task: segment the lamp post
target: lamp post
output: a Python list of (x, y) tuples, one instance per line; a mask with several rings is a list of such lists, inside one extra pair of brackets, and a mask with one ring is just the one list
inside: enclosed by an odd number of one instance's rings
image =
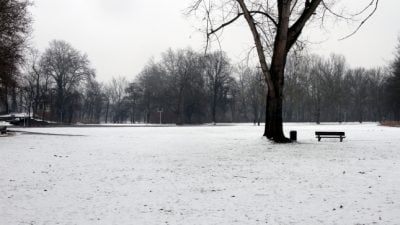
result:
[(159, 123), (162, 124), (162, 116), (163, 108), (158, 108), (159, 116)]

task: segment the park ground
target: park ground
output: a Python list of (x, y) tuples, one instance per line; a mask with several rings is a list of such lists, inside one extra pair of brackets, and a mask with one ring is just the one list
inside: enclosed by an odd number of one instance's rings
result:
[[(249, 124), (212, 126), (122, 127), (18, 128), (19, 132), (12, 136), (0, 137), (0, 224), (29, 224), (33, 225), (52, 224), (93, 224), (144, 225), (177, 224), (181, 225), (284, 224), (400, 224), (400, 128), (384, 127), (374, 123), (358, 124), (318, 124), (285, 124), (285, 131), (298, 130), (298, 142), (290, 144), (275, 144), (261, 137), (263, 128)], [(346, 131), (346, 138), (342, 143), (335, 139), (324, 139), (319, 143), (313, 134), (317, 131)]]

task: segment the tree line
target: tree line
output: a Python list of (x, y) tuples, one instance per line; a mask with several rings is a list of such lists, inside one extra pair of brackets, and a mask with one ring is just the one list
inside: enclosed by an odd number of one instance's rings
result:
[[(66, 123), (115, 123), (138, 122), (153, 123), (157, 122), (183, 124), (187, 123), (250, 122), (259, 123), (266, 120), (275, 125), (266, 126), (276, 136), (276, 141), (286, 141), (282, 133), (278, 132), (281, 127), (281, 118), (285, 121), (313, 121), (318, 123), (324, 121), (375, 121), (387, 119), (400, 120), (400, 46), (392, 63), (386, 67), (371, 69), (349, 67), (343, 56), (333, 54), (328, 57), (324, 57), (291, 51), (281, 48), (280, 60), (272, 60), (270, 65), (266, 62), (262, 44), (257, 46), (261, 67), (250, 66), (233, 63), (222, 50), (205, 54), (189, 49), (168, 50), (163, 53), (160, 60), (150, 60), (135, 78), (115, 77), (108, 82), (103, 83), (96, 80), (95, 71), (92, 67), (87, 55), (82, 53), (65, 41), (55, 40), (49, 43), (49, 47), (42, 53), (27, 46), (27, 41), (31, 32), (31, 16), (27, 8), (32, 4), (29, 0), (0, 0), (0, 113), (24, 112), (38, 119)], [(300, 17), (305, 23), (321, 1), (317, 0), (306, 4), (306, 17)], [(244, 15), (251, 23), (253, 11), (248, 11), (242, 0), (234, 6), (243, 10), (236, 18)], [(288, 32), (293, 35), (290, 44), (294, 44), (304, 23), (290, 27)], [(277, 7), (288, 8), (288, 3)], [(210, 30), (209, 36), (218, 30)], [(276, 35), (273, 28), (271, 36)], [(377, 2), (371, 14), (376, 10)], [(259, 32), (254, 32), (256, 38)], [(250, 28), (255, 24), (249, 23)]]
[[(120, 76), (103, 83), (96, 80), (95, 71), (91, 66), (88, 56), (73, 48), (69, 43), (55, 39), (44, 52), (40, 53), (36, 50), (30, 50), (26, 55), (24, 63), (19, 68), (18, 73), (14, 73), (12, 85), (0, 85), (4, 100), (0, 105), (2, 113), (25, 112), (38, 119), (63, 123), (160, 123), (192, 124), (226, 122), (250, 122), (259, 123), (265, 121), (266, 99), (267, 88), (259, 68), (233, 63), (224, 52), (218, 51), (205, 54), (189, 49), (168, 50), (161, 54), (160, 60), (149, 60), (140, 73), (132, 79)], [(399, 87), (399, 53), (391, 65), (385, 68), (366, 69), (349, 67), (344, 56), (332, 54), (328, 57), (298, 53), (289, 55), (286, 66), (283, 112), (283, 120), (289, 122), (317, 122), (380, 121), (386, 119), (400, 120)]]

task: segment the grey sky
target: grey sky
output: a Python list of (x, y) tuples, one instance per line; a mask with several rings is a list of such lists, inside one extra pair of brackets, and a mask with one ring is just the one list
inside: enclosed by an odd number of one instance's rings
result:
[[(42, 51), (48, 46), (48, 42), (54, 39), (62, 39), (70, 43), (80, 51), (87, 53), (100, 81), (107, 81), (113, 76), (126, 76), (129, 80), (139, 73), (145, 64), (152, 56), (157, 58), (160, 54), (170, 47), (177, 48), (191, 47), (196, 50), (202, 50), (204, 46), (204, 36), (196, 30), (201, 24), (192, 18), (186, 18), (183, 14), (184, 9), (189, 5), (190, 0), (84, 0), (35, 0), (35, 5), (32, 10), (35, 22), (34, 21), (33, 45)], [(311, 42), (320, 43), (310, 45), (312, 51), (319, 54), (326, 55), (333, 52), (345, 55), (350, 65), (354, 67), (358, 66), (371, 67), (384, 65), (391, 60), (400, 30), (400, 0), (381, 0), (378, 11), (356, 35), (344, 41), (336, 41), (345, 34), (349, 27), (343, 27), (343, 24), (328, 33), (317, 30), (310, 31), (305, 34)], [(234, 26), (225, 31), (222, 42), (222, 47), (235, 62), (245, 59), (251, 40), (246, 26)], [(351, 4), (355, 4), (353, 0), (345, 0)]]

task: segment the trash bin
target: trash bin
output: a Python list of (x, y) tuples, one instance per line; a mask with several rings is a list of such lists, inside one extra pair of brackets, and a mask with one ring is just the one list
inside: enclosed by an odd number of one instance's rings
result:
[(297, 141), (297, 131), (290, 131), (290, 140), (293, 141)]

